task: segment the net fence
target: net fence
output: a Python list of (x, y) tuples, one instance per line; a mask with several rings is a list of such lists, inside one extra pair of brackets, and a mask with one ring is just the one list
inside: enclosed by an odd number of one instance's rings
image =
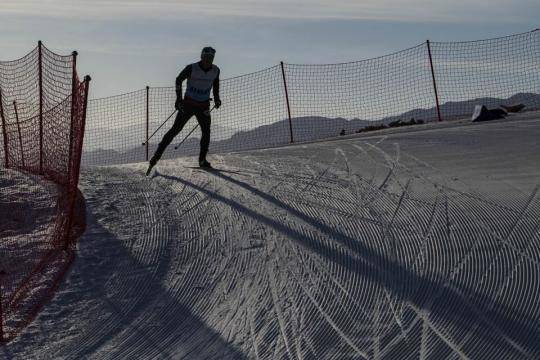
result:
[(80, 82), (76, 72), (76, 52), (69, 56), (58, 55), (49, 50), (40, 42), (36, 48), (21, 59), (0, 63), (0, 117), (2, 133), (0, 180), (0, 215), (2, 219), (0, 226), (0, 341), (10, 341), (29, 324), (56, 289), (74, 257), (74, 244), (84, 226), (84, 218), (81, 214), (81, 198), (77, 190), (84, 132), (89, 77)]
[(531, 32), (488, 40), (450, 43), (446, 42), (432, 43), (431, 48), (443, 119), (453, 119), (465, 116), (471, 116), (476, 104), (482, 104), (490, 108), (506, 105), (522, 104), (526, 106), (525, 110), (534, 111), (540, 110), (540, 29)]
[[(492, 107), (521, 104), (525, 105), (524, 111), (537, 111), (540, 107), (540, 31), (535, 31), (494, 39), (465, 42), (428, 42), (388, 55), (366, 60), (347, 63), (319, 65), (282, 64), (257, 72), (221, 81), (222, 107), (212, 113), (210, 154), (278, 146), (294, 142), (314, 141), (383, 127), (446, 120), (470, 118), (477, 103)], [(89, 101), (87, 139), (83, 156), (83, 166), (103, 165), (146, 161), (153, 153), (162, 137), (174, 122), (174, 116), (159, 128), (173, 112), (176, 95), (173, 87), (143, 89), (123, 95)], [(177, 151), (173, 148), (198, 124), (193, 117), (162, 157), (169, 158), (197, 154), (199, 150), (200, 129), (196, 129)], [(150, 135), (148, 146), (141, 146)]]

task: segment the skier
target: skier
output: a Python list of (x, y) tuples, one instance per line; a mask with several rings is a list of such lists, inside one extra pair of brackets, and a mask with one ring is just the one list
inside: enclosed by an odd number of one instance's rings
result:
[[(190, 118), (194, 115), (199, 123), (202, 133), (200, 145), (199, 166), (203, 168), (211, 168), (211, 164), (206, 159), (210, 141), (210, 129), (211, 125), (210, 108), (210, 91), (213, 90), (215, 108), (217, 109), (221, 106), (221, 102), (219, 92), (219, 81), (220, 69), (213, 62), (216, 51), (211, 47), (204, 47), (201, 53), (201, 61), (186, 66), (176, 79), (176, 91), (177, 99), (175, 103), (175, 107), (178, 111), (175, 121), (172, 127), (164, 136), (149, 163), (149, 167), (146, 173), (147, 177), (153, 168), (159, 160), (163, 153), (174, 137), (178, 135)], [(182, 99), (182, 83), (187, 79), (187, 88), (184, 96)]]

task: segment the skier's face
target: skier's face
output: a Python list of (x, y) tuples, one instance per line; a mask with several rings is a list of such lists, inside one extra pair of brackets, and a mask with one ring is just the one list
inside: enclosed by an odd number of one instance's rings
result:
[(203, 55), (202, 54), (201, 59), (202, 65), (206, 68), (208, 68), (212, 66), (214, 58), (214, 56), (207, 54)]

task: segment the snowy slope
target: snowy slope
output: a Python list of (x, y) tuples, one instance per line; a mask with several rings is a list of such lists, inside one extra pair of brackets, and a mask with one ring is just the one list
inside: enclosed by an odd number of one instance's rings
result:
[(111, 359), (117, 358), (166, 359), (442, 359), (446, 358), (501, 359), (540, 358), (540, 193), (540, 120), (522, 120), (350, 139), (254, 152), (210, 157), (221, 172), (206, 172), (188, 167), (194, 165), (192, 158), (160, 162), (153, 178), (144, 178), (145, 163), (87, 170), (83, 173), (81, 186), (87, 202), (87, 231), (79, 242), (79, 256), (61, 291), (21, 338), (0, 349), (0, 358), (26, 358)]

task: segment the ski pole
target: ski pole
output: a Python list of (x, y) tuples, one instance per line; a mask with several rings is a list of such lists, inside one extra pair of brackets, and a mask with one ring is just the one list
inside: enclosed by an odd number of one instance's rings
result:
[[(198, 122), (197, 125), (189, 132), (187, 136), (185, 136), (183, 140), (176, 146), (175, 147), (174, 149), (177, 150), (186, 140), (197, 128), (199, 126)], [(206, 115), (209, 115), (215, 107), (215, 104), (210, 110), (206, 111), (205, 112)]]
[(142, 146), (145, 146), (148, 142), (159, 130), (176, 112), (177, 111), (176, 108), (173, 112), (154, 132), (146, 141), (142, 143)]

